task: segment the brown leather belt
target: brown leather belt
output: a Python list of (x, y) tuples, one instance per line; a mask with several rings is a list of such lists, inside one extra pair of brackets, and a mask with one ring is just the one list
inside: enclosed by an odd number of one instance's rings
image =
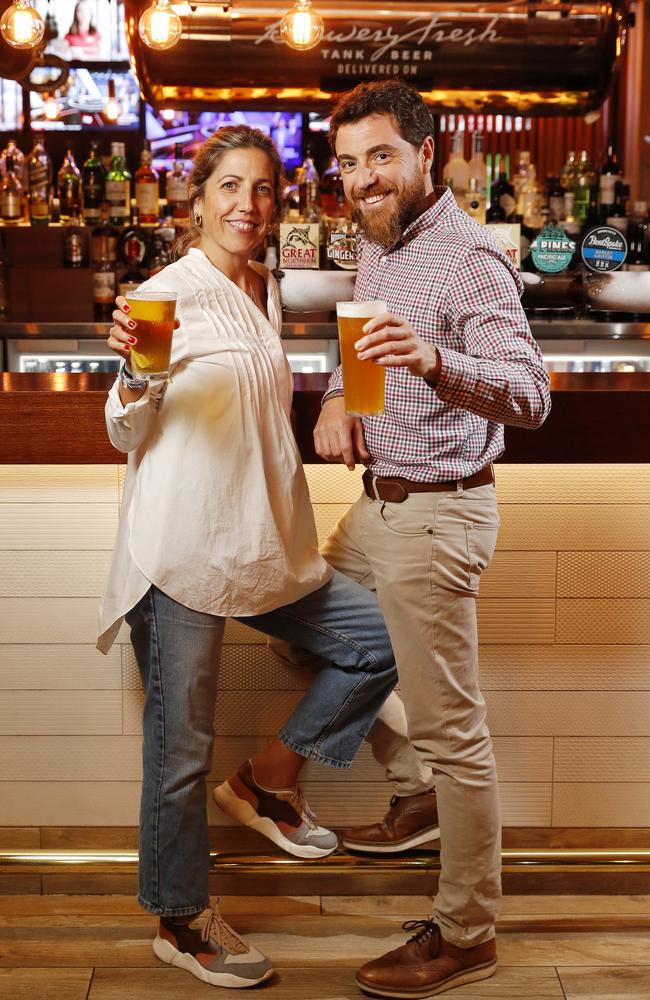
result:
[(396, 503), (400, 503), (406, 500), (410, 493), (462, 491), (489, 484), (494, 482), (494, 467), (490, 464), (467, 478), (455, 481), (435, 482), (419, 482), (400, 477), (375, 477), (367, 469), (362, 476), (365, 493), (369, 498)]

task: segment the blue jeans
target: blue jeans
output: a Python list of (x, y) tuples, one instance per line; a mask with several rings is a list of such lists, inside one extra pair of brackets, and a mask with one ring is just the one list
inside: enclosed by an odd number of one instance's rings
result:
[[(213, 723), (217, 691), (219, 658), (225, 623), (224, 618), (190, 610), (153, 587), (126, 616), (145, 694), (143, 721), (143, 776), (140, 822), (139, 863), (139, 902), (150, 913), (178, 916), (194, 913), (208, 905), (209, 852), (205, 779), (212, 766)], [(274, 637), (293, 642), (325, 661), (310, 687), (278, 736), (286, 746), (305, 757), (340, 768), (348, 768), (397, 678), (391, 643), (374, 594), (337, 572), (326, 585), (298, 601), (269, 613), (240, 619), (243, 623)]]

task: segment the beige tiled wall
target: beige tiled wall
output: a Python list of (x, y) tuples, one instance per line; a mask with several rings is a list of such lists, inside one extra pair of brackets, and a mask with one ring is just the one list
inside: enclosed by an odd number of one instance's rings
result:
[[(511, 826), (650, 826), (650, 467), (616, 466), (503, 466), (497, 470), (502, 523), (498, 552), (482, 584), (479, 612), (482, 647), (482, 677), (499, 764), (505, 823)], [(133, 825), (137, 823), (141, 697), (134, 658), (124, 629), (108, 658), (94, 650), (96, 611), (117, 523), (123, 473), (120, 467), (2, 467), (0, 474), (0, 826), (59, 825)], [(222, 665), (212, 780), (222, 778), (274, 733), (299, 698), (306, 679), (280, 665), (268, 655), (263, 638), (241, 625), (229, 623)], [(309, 765), (304, 788), (323, 821), (340, 826), (378, 816), (389, 794), (381, 772), (364, 748), (349, 774)], [(319, 532), (323, 538), (358, 492), (359, 476), (341, 468), (312, 466), (308, 472)], [(224, 821), (214, 810), (212, 823)]]

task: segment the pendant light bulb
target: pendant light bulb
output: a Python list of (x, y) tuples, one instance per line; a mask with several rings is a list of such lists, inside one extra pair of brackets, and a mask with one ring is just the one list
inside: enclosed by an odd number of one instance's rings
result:
[(55, 121), (58, 119), (60, 110), (55, 94), (45, 94), (43, 100), (43, 110), (44, 116), (47, 121)]
[(5, 42), (16, 49), (26, 49), (35, 47), (42, 41), (45, 29), (45, 24), (40, 14), (30, 5), (29, 0), (13, 0), (11, 6), (6, 9), (0, 19), (0, 32)]
[(311, 0), (296, 0), (292, 9), (285, 14), (280, 23), (280, 30), (283, 41), (289, 46), (297, 50), (307, 50), (313, 48), (322, 40), (324, 32), (324, 21), (320, 14), (312, 8)]
[(182, 30), (182, 23), (180, 18), (170, 6), (169, 0), (154, 0), (152, 6), (146, 9), (141, 16), (139, 22), (139, 34), (143, 42), (152, 49), (163, 50), (170, 48), (179, 41)]
[(106, 121), (111, 124), (117, 123), (121, 114), (122, 110), (121, 106), (115, 95), (115, 83), (113, 79), (109, 79), (108, 84), (108, 98), (103, 110), (103, 115)]

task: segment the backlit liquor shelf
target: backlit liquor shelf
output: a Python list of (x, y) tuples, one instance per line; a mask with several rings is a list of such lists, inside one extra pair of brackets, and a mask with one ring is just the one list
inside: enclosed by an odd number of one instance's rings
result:
[[(551, 319), (531, 318), (531, 329), (542, 351), (547, 369), (552, 372), (597, 373), (650, 372), (650, 322), (630, 322), (622, 320), (569, 319), (557, 317)], [(117, 371), (119, 359), (105, 344), (110, 324), (98, 323), (7, 323), (0, 324), (0, 341), (2, 369), (9, 372), (34, 373), (108, 373)], [(333, 371), (339, 360), (337, 325), (329, 319), (318, 321), (304, 320), (284, 323), (282, 333), (286, 353), (294, 373), (327, 373)]]

